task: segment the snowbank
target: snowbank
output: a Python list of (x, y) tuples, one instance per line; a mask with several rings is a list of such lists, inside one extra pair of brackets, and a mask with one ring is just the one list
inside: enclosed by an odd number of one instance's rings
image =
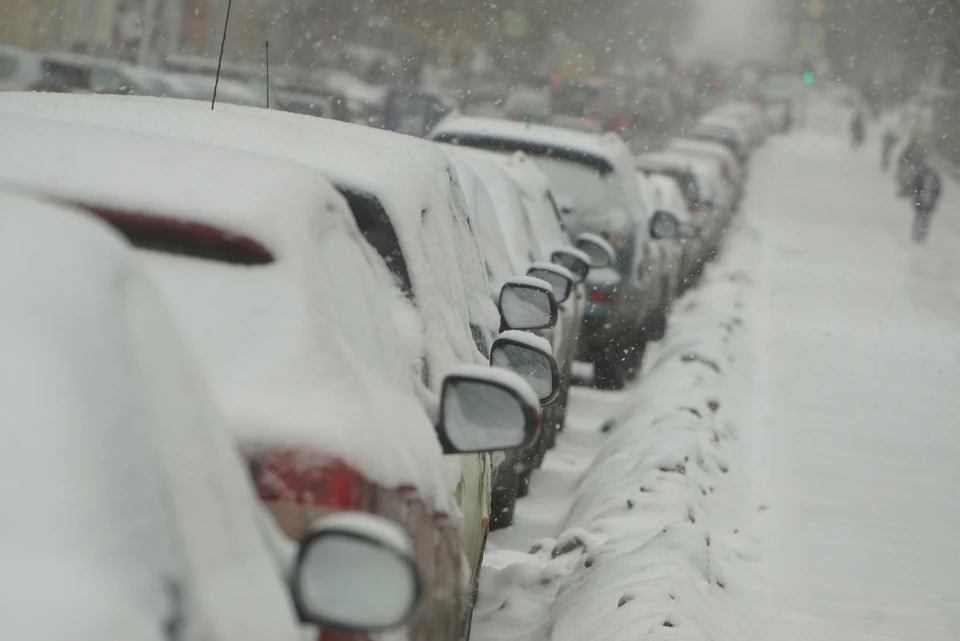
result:
[[(742, 639), (740, 626), (753, 599), (743, 598), (750, 590), (749, 570), (742, 561), (751, 555), (752, 545), (740, 531), (756, 511), (743, 468), (740, 425), (746, 422), (745, 409), (753, 368), (749, 352), (751, 276), (758, 257), (756, 232), (742, 225), (731, 236), (725, 260), (709, 269), (701, 288), (679, 301), (666, 339), (650, 349), (642, 382), (626, 394), (615, 414), (600, 427), (602, 444), (574, 487), (568, 512), (558, 521), (557, 536), (536, 541), (528, 552), (493, 549), (484, 571), (474, 623), (474, 639), (520, 639), (562, 641), (637, 639)], [(561, 439), (583, 436), (565, 433)]]

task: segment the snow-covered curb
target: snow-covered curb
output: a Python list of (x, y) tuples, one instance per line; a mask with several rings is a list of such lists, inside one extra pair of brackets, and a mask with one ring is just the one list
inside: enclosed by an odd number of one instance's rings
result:
[(474, 619), (483, 621), (478, 639), (528, 639), (532, 641), (636, 640), (649, 638), (724, 639), (737, 637), (738, 620), (749, 602), (727, 577), (727, 570), (751, 552), (749, 542), (741, 541), (738, 523), (745, 523), (757, 506), (751, 505), (747, 480), (740, 462), (743, 456), (739, 427), (747, 422), (746, 407), (753, 371), (750, 343), (752, 299), (758, 254), (758, 237), (748, 223), (740, 223), (730, 236), (725, 257), (709, 268), (701, 286), (677, 303), (666, 339), (650, 349), (641, 384), (627, 393), (614, 418), (603, 425), (604, 443), (578, 482), (559, 537), (537, 541), (527, 555), (501, 567), (487, 569), (481, 580), (481, 599)]

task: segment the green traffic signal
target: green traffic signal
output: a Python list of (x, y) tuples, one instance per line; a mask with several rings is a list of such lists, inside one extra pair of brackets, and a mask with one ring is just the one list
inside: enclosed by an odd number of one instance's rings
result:
[(815, 79), (815, 74), (811, 71), (805, 71), (803, 74), (803, 81), (808, 84), (812, 84)]

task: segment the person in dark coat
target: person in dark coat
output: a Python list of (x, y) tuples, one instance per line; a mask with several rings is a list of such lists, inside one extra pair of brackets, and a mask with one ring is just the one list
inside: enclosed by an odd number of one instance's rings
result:
[(912, 235), (913, 241), (919, 243), (924, 241), (928, 234), (930, 226), (941, 192), (941, 180), (938, 174), (925, 163), (920, 169), (912, 184), (912, 190), (915, 214)]
[(863, 144), (865, 136), (865, 125), (861, 111), (858, 109), (855, 113), (851, 123), (852, 145), (854, 148), (858, 148)]

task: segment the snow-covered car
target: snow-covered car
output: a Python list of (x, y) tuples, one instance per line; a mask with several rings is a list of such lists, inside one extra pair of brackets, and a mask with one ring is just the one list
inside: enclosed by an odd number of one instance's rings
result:
[[(662, 293), (660, 297), (662, 309), (658, 316), (660, 324), (648, 328), (650, 340), (661, 340), (666, 333), (668, 316), (673, 301), (679, 297), (683, 283), (683, 252), (679, 237), (657, 238), (650, 234), (656, 242), (650, 243), (648, 264), (660, 274)], [(665, 209), (661, 207), (660, 194), (649, 176), (638, 170), (635, 175), (645, 208), (651, 213), (651, 222), (658, 212)]]
[[(0, 184), (81, 207), (108, 221), (144, 252), (141, 257), (201, 360), (232, 431), (244, 448), (260, 496), (287, 535), (296, 539), (306, 532), (315, 518), (333, 509), (371, 511), (397, 521), (410, 535), (427, 589), (412, 629), (422, 638), (445, 639), (460, 634), (471, 598), (462, 572), (461, 519), (441, 453), (464, 453), (457, 459), (478, 460), (479, 453), (525, 446), (535, 438), (539, 421), (538, 399), (520, 377), (486, 367), (464, 374), (437, 375), (440, 408), (416, 378), (389, 303), (395, 291), (385, 267), (363, 239), (342, 197), (315, 170), (277, 159), (103, 128), (6, 115), (0, 117), (0, 130), (11, 144), (0, 152)], [(469, 401), (483, 397), (486, 411), (478, 413)], [(99, 151), (97, 163), (90, 163), (90, 149)]]
[(744, 195), (746, 184), (746, 166), (742, 165), (728, 148), (718, 143), (681, 137), (672, 139), (666, 147), (667, 153), (682, 153), (716, 160), (721, 163), (722, 177), (734, 187), (737, 206)]
[(734, 202), (734, 193), (724, 182), (717, 162), (671, 152), (647, 153), (635, 158), (636, 169), (646, 174), (663, 174), (675, 177), (693, 176), (696, 181), (701, 205), (694, 218), (700, 230), (709, 255), (713, 256), (719, 247), (730, 220)]
[(711, 124), (701, 122), (684, 131), (684, 136), (697, 140), (702, 140), (721, 144), (731, 151), (742, 165), (746, 167), (751, 150), (742, 132), (737, 129), (728, 126)]
[[(648, 178), (656, 193), (658, 211), (666, 211), (674, 215), (680, 224), (688, 225), (691, 231), (677, 238), (674, 242), (678, 245), (680, 262), (678, 270), (679, 274), (679, 282), (678, 293), (682, 293), (697, 282), (702, 265), (707, 258), (706, 248), (701, 236), (702, 230), (688, 210), (688, 206), (679, 183), (675, 177), (665, 174), (651, 173)], [(670, 256), (675, 258), (675, 253)]]
[[(4, 613), (0, 630), (6, 638), (24, 638), (42, 621), (44, 639), (267, 639), (293, 641), (303, 638), (300, 622), (375, 631), (405, 623), (423, 592), (412, 562), (409, 539), (396, 526), (370, 515), (333, 515), (312, 523), (297, 546), (273, 533), (274, 524), (257, 503), (249, 478), (188, 344), (142, 264), (120, 235), (81, 210), (0, 192), (0, 293), (5, 311), (0, 320), (3, 359), (0, 365), (0, 405), (8, 455), (2, 468), (6, 488), (2, 504), (7, 519), (2, 536)], [(340, 590), (345, 581), (366, 598)]]
[(510, 155), (520, 151), (526, 154), (549, 179), (564, 210), (564, 225), (574, 240), (584, 233), (601, 235), (615, 250), (614, 260), (590, 271), (586, 284), (587, 300), (580, 342), (580, 358), (593, 362), (596, 382), (601, 387), (619, 388), (637, 372), (649, 336), (648, 328), (663, 325), (658, 316), (662, 311), (662, 279), (658, 270), (650, 268), (649, 212), (644, 207), (633, 168), (633, 158), (623, 140), (615, 134), (596, 135), (550, 127), (479, 118), (453, 116), (440, 123), (430, 135), (435, 140)]
[(758, 105), (745, 102), (731, 102), (720, 106), (701, 117), (700, 123), (710, 125), (732, 128), (741, 132), (749, 148), (754, 149), (760, 146), (764, 141), (768, 133), (768, 121), (763, 108)]
[[(200, 142), (219, 147), (293, 160), (319, 171), (343, 194), (367, 242), (378, 251), (369, 258), (382, 271), (384, 261), (389, 269), (389, 307), (401, 336), (392, 348), (435, 394), (441, 392), (445, 373), (462, 364), (484, 364), (490, 357), (490, 347), (500, 327), (500, 317), (491, 296), (480, 252), (466, 217), (466, 203), (455, 172), (447, 157), (433, 143), (389, 132), (296, 114), (226, 105), (212, 113), (191, 102), (130, 97), (40, 95), (9, 93), (0, 98), (0, 111), (41, 115)], [(490, 516), (491, 458), (487, 453), (444, 457), (446, 488), (453, 496), (464, 518), (456, 523), (473, 579), (477, 579)], [(464, 610), (468, 621), (470, 606)]]

